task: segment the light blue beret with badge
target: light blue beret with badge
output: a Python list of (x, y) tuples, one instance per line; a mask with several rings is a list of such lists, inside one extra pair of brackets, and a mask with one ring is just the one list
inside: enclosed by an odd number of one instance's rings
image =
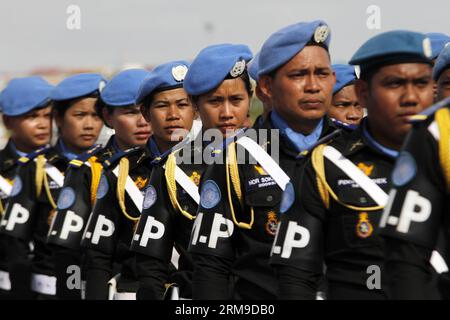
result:
[(445, 69), (450, 68), (450, 45), (447, 45), (442, 51), (438, 57), (436, 61), (435, 65), (433, 69), (433, 78), (437, 81), (442, 73)]
[(226, 78), (237, 78), (245, 72), (247, 63), (251, 60), (253, 56), (251, 51), (248, 46), (239, 44), (238, 45), (230, 44), (219, 44), (206, 47), (199, 53), (192, 63), (186, 75), (183, 85), (187, 93), (194, 96), (204, 94), (219, 86)]
[(450, 38), (448, 35), (441, 33), (435, 33), (431, 32), (433, 33), (428, 33), (425, 35), (429, 38), (430, 38), (432, 50), (432, 59), (436, 59), (439, 55), (446, 45), (446, 44), (450, 42)]
[(430, 39), (426, 35), (421, 33), (403, 30), (396, 30), (379, 34), (366, 41), (356, 52), (350, 60), (349, 64), (360, 66), (362, 77), (365, 74), (384, 66), (402, 63), (427, 63), (431, 65), (432, 51)]
[(333, 88), (333, 95), (335, 94), (343, 88), (348, 85), (352, 83), (358, 78), (359, 78), (359, 67), (354, 66), (345, 64), (335, 64), (331, 66), (335, 72), (336, 76), (336, 82)]
[(82, 74), (78, 74), (70, 76), (60, 82), (53, 90), (50, 95), (51, 99), (55, 101), (61, 101), (73, 99), (81, 97), (87, 96), (96, 92), (96, 91), (101, 92), (105, 85), (106, 85), (106, 81), (102, 75), (93, 73), (86, 73)]
[(0, 107), (4, 115), (11, 116), (17, 116), (22, 115), (32, 110), (44, 107), (50, 102), (50, 93), (54, 87), (42, 78), (37, 76), (30, 76), (32, 77), (17, 78), (10, 80), (4, 89), (0, 94)]
[(261, 49), (259, 59), (259, 66), (258, 77), (265, 74), (268, 74), (285, 64), (301, 51), (307, 44), (311, 43), (322, 44), (327, 48), (329, 47), (331, 36), (330, 30), (328, 26), (324, 21), (318, 20), (310, 22), (302, 22), (290, 25), (274, 33), (266, 40)]
[(248, 68), (248, 72), (251, 78), (258, 82), (259, 79), (258, 75), (259, 69), (259, 57), (260, 53), (258, 52), (251, 61)]
[(141, 103), (143, 99), (151, 94), (156, 91), (161, 91), (178, 88), (183, 86), (183, 82), (185, 78), (189, 68), (189, 64), (187, 61), (183, 61), (174, 61), (159, 65), (153, 69), (142, 83), (139, 90), (137, 97), (137, 103)]
[(104, 87), (100, 94), (101, 100), (106, 104), (110, 106), (125, 106), (132, 105), (136, 104), (136, 99), (141, 85), (144, 80), (150, 73), (143, 69), (129, 69), (120, 72), (113, 77)]

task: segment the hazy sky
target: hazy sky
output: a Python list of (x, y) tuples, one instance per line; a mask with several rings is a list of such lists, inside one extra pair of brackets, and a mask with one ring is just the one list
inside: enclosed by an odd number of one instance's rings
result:
[[(35, 0), (0, 0), (0, 71), (16, 73), (39, 67), (85, 67), (106, 66), (119, 67), (126, 63), (156, 64), (175, 59), (191, 59), (207, 44), (228, 42), (248, 44), (255, 53), (269, 35), (283, 26), (300, 21), (323, 19), (329, 24), (332, 30), (331, 52), (334, 62), (347, 61), (355, 50), (368, 38), (380, 32), (398, 28), (426, 32), (436, 31), (450, 33), (450, 1), (444, 0), (411, 1), (399, 0), (316, 0), (312, 1), (296, 0), (222, 0)], [(68, 30), (65, 23), (70, 15), (65, 12), (70, 4), (79, 6), (81, 10), (81, 30)], [(366, 11), (371, 4), (380, 7), (381, 30), (371, 30), (365, 25), (369, 15)]]

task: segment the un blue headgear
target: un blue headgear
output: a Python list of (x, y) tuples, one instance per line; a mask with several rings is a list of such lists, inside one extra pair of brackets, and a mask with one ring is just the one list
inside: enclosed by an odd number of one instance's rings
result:
[(355, 66), (348, 65), (344, 64), (336, 64), (332, 65), (332, 67), (335, 72), (336, 76), (336, 82), (333, 88), (333, 95), (335, 94), (343, 88), (348, 85), (354, 82), (359, 76), (356, 72), (355, 70)]
[(259, 59), (259, 68), (258, 77), (265, 74), (268, 74), (285, 64), (301, 51), (307, 44), (314, 44), (323, 45), (328, 49), (331, 38), (330, 29), (324, 21), (318, 20), (310, 22), (302, 22), (288, 26), (274, 33), (266, 40), (261, 49)]
[(425, 34), (409, 31), (397, 30), (379, 34), (366, 41), (356, 52), (351, 59), (349, 63), (353, 65), (359, 65), (361, 69), (361, 75), (363, 76), (383, 66), (402, 63), (426, 63), (431, 64), (432, 50), (430, 40)]
[(172, 61), (158, 66), (153, 69), (142, 83), (139, 90), (137, 97), (137, 102), (139, 103), (143, 101), (146, 97), (157, 91), (163, 91), (183, 87), (183, 82), (185, 78), (189, 68), (189, 63), (186, 61)]
[(248, 68), (248, 72), (251, 78), (258, 82), (259, 79), (258, 75), (259, 67), (259, 57), (260, 53), (258, 52), (251, 61)]
[(441, 52), (436, 61), (435, 65), (433, 69), (433, 78), (437, 81), (442, 73), (445, 69), (450, 68), (450, 45), (447, 45)]
[(149, 72), (143, 69), (129, 69), (120, 72), (113, 77), (106, 85), (100, 94), (101, 99), (106, 105), (113, 106), (125, 106), (132, 105), (136, 104), (136, 99), (141, 85), (144, 80), (149, 74)]
[(51, 99), (55, 101), (60, 101), (69, 100), (86, 96), (93, 94), (96, 92), (100, 92), (106, 84), (106, 80), (99, 74), (89, 73), (83, 74), (78, 74), (70, 76), (60, 82), (53, 90), (50, 95)]
[(234, 78), (238, 77), (246, 71), (246, 63), (252, 59), (252, 51), (245, 45), (219, 44), (207, 47), (200, 51), (200, 52), (194, 60), (191, 65), (184, 80), (183, 86), (188, 94), (193, 95), (200, 95), (208, 92), (219, 86), (222, 81), (229, 77)]
[(32, 77), (16, 78), (11, 80), (0, 94), (0, 106), (4, 115), (11, 116), (17, 116), (22, 115), (32, 110), (44, 107), (50, 102), (50, 92), (54, 87), (42, 78), (38, 76), (30, 76)]
[(437, 58), (446, 45), (446, 44), (450, 42), (450, 37), (445, 34), (441, 33), (428, 33), (425, 35), (429, 38), (430, 38), (432, 50), (432, 58), (433, 60)]

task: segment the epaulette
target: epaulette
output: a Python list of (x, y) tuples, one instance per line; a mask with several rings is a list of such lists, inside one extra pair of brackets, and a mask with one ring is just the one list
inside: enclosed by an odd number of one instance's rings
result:
[(190, 138), (185, 138), (174, 146), (161, 154), (160, 155), (155, 157), (151, 162), (152, 165), (156, 165), (157, 164), (165, 161), (169, 155), (175, 152), (177, 152), (184, 148), (187, 145), (193, 141), (194, 140), (188, 139)]
[(18, 163), (21, 165), (23, 165), (34, 159), (40, 155), (42, 154), (46, 154), (51, 148), (50, 144), (40, 148), (30, 153), (25, 156), (21, 157), (18, 159)]
[(245, 131), (246, 132), (248, 128), (242, 128), (238, 130), (237, 130), (234, 135), (231, 136), (226, 138), (221, 145), (220, 145), (212, 150), (211, 149), (212, 156), (220, 154), (228, 147), (228, 145), (232, 143), (233, 142), (235, 142), (240, 138), (245, 135)]
[(426, 120), (431, 116), (435, 114), (438, 110), (449, 105), (450, 105), (450, 96), (438, 102), (416, 115), (410, 117), (409, 122), (411, 123), (415, 123), (420, 122)]
[(91, 148), (80, 155), (75, 159), (71, 160), (69, 163), (69, 167), (76, 168), (80, 167), (90, 158), (98, 153), (102, 150), (102, 145), (98, 144), (91, 147)]
[(336, 137), (342, 133), (344, 129), (340, 128), (338, 128), (329, 134), (324, 136), (317, 141), (313, 144), (307, 149), (301, 152), (296, 158), (298, 159), (306, 157), (312, 150), (318, 146), (329, 142)]
[(120, 159), (124, 157), (128, 157), (138, 152), (138, 151), (142, 152), (142, 148), (140, 147), (133, 147), (135, 148), (131, 148), (124, 151), (119, 151), (112, 155), (113, 156), (103, 162), (103, 168), (106, 169), (114, 165), (120, 161)]
[(351, 124), (347, 124), (347, 123), (341, 121), (334, 118), (330, 118), (330, 119), (335, 127), (347, 130), (352, 131), (356, 130), (358, 127), (358, 125)]

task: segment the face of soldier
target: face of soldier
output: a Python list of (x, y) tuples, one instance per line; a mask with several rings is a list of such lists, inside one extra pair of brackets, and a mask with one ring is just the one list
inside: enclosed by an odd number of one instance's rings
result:
[(204, 130), (215, 128), (219, 129), (224, 136), (245, 126), (246, 124), (250, 103), (250, 97), (244, 82), (241, 78), (226, 79), (214, 90), (199, 97), (196, 106), (203, 124)]
[(63, 116), (56, 114), (55, 119), (57, 127), (59, 128), (60, 136), (66, 146), (72, 151), (77, 153), (81, 153), (93, 145), (97, 140), (103, 125), (103, 122), (96, 112), (95, 108), (96, 98), (85, 98), (77, 101), (70, 106), (66, 111)]
[(362, 81), (356, 82), (358, 96), (361, 104), (367, 108), (368, 116), (368, 120), (371, 132), (376, 140), (388, 148), (397, 149), (401, 147), (404, 138), (412, 126), (409, 122), (410, 117), (420, 112), (432, 104), (433, 100), (433, 83), (431, 75), (432, 69), (428, 64), (418, 63), (405, 63), (381, 67), (372, 77), (369, 83)]
[(437, 97), (438, 101), (450, 96), (450, 68), (448, 68), (442, 72), (437, 82)]
[(146, 143), (151, 133), (150, 126), (141, 114), (139, 106), (125, 106), (123, 107), (114, 107), (112, 113), (109, 113), (106, 108), (103, 108), (103, 117), (110, 127), (111, 126), (115, 131), (115, 140), (118, 146), (122, 150), (126, 150), (138, 146), (144, 146)]
[(360, 122), (364, 114), (363, 108), (360, 105), (356, 93), (354, 85), (348, 85), (343, 88), (334, 94), (333, 96), (331, 105), (328, 111), (328, 115), (333, 118), (342, 122), (350, 124), (358, 125)]
[(19, 151), (28, 153), (33, 151), (40, 147), (49, 143), (51, 136), (52, 111), (51, 106), (40, 109), (33, 110), (23, 115), (14, 117), (3, 116), (5, 126), (11, 133), (11, 138)]
[(331, 67), (328, 54), (324, 48), (317, 46), (307, 46), (302, 50), (287, 63), (280, 68), (273, 77), (267, 75), (260, 77), (261, 90), (270, 98), (274, 108), (277, 112), (288, 124), (295, 131), (307, 134), (311, 132), (316, 126), (318, 122), (325, 114), (331, 103), (332, 95), (332, 90), (335, 83), (335, 74)]
[(152, 102), (149, 108), (142, 108), (142, 110), (146, 120), (152, 124), (153, 135), (160, 152), (164, 152), (183, 139), (186, 134), (190, 131), (195, 117), (195, 111), (186, 92), (183, 88), (175, 88), (177, 89), (168, 90), (157, 93), (153, 97)]

